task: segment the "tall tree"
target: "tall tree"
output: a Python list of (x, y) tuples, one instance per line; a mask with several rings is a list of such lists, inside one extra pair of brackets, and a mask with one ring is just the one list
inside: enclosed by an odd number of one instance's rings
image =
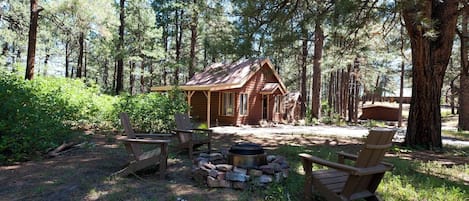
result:
[(469, 96), (469, 63), (468, 59), (469, 55), (469, 32), (468, 28), (469, 18), (469, 5), (465, 4), (462, 10), (461, 30), (458, 31), (460, 42), (460, 51), (461, 63), (460, 78), (459, 107), (459, 118), (458, 125), (459, 129), (464, 130), (469, 130), (469, 100), (468, 102)]
[(120, 23), (119, 30), (119, 39), (117, 47), (117, 63), (116, 84), (116, 94), (118, 94), (123, 90), (124, 74), (123, 76), (124, 66), (123, 68), (124, 62), (124, 39), (125, 19), (125, 0), (120, 0), (119, 7), (119, 19)]
[(36, 38), (37, 34), (38, 22), (39, 13), (42, 9), (40, 8), (38, 4), (38, 0), (30, 0), (30, 16), (29, 33), (27, 59), (27, 65), (26, 69), (25, 78), (29, 80), (33, 79), (34, 73), (35, 58), (36, 48)]
[(193, 0), (192, 9), (192, 20), (190, 26), (191, 33), (190, 52), (190, 60), (188, 72), (188, 79), (190, 79), (194, 74), (194, 68), (195, 70), (197, 63), (196, 52), (196, 48), (198, 33), (197, 35), (198, 21), (198, 13), (199, 13), (197, 5), (197, 0)]
[(441, 130), (441, 122), (440, 105), (441, 91), (444, 77), (451, 53), (458, 15), (458, 8), (459, 0), (449, 0), (443, 1), (427, 0), (425, 1), (402, 1), (402, 15), (404, 19), (407, 32), (411, 42), (413, 71), (412, 72), (412, 94), (405, 143), (410, 146), (420, 146), (430, 149), (442, 147)]

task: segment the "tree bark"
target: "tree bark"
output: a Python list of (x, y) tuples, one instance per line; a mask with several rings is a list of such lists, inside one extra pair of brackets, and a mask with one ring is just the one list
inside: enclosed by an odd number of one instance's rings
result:
[(306, 109), (306, 101), (307, 93), (306, 89), (307, 83), (306, 85), (307, 77), (307, 66), (308, 46), (307, 48), (308, 42), (308, 32), (306, 28), (305, 28), (303, 24), (302, 29), (302, 52), (301, 59), (300, 80), (300, 86), (301, 100), (302, 102), (300, 110), (300, 118), (304, 118), (305, 117)]
[(134, 83), (135, 79), (134, 72), (135, 66), (135, 62), (129, 61), (130, 72), (129, 73), (129, 91), (130, 95), (133, 95)]
[(34, 76), (34, 71), (36, 44), (36, 40), (38, 24), (38, 19), (39, 13), (42, 9), (39, 8), (38, 4), (38, 0), (31, 0), (30, 3), (30, 19), (28, 39), (27, 63), (25, 75), (25, 79), (32, 80)]
[(321, 66), (322, 54), (324, 42), (324, 33), (322, 29), (321, 24), (319, 20), (316, 21), (315, 30), (314, 50), (313, 65), (313, 78), (312, 91), (312, 95), (311, 102), (312, 100), (311, 113), (313, 118), (321, 119)]
[(460, 49), (461, 63), (460, 81), (459, 102), (459, 111), (458, 109), (459, 117), (459, 121), (458, 125), (459, 129), (464, 130), (469, 130), (469, 101), (466, 99), (469, 99), (469, 68), (468, 53), (469, 45), (468, 41), (469, 37), (468, 25), (469, 21), (469, 7), (465, 6), (463, 11), (462, 30), (458, 34), (460, 39), (461, 45)]
[(197, 37), (198, 17), (198, 12), (196, 7), (197, 3), (197, 0), (193, 0), (193, 4), (194, 8), (193, 9), (192, 22), (190, 26), (191, 34), (190, 54), (191, 61), (189, 65), (188, 74), (188, 79), (191, 79), (194, 74), (194, 70), (195, 70), (197, 64), (196, 51)]
[[(412, 74), (412, 93), (405, 144), (414, 147), (418, 146), (430, 149), (442, 147), (441, 130), (441, 119), (440, 106), (441, 90), (445, 73), (451, 53), (456, 27), (459, 0), (447, 0), (445, 1), (427, 1), (407, 2), (403, 11), (403, 16), (408, 34), (411, 42), (413, 71)], [(427, 20), (430, 20), (430, 24), (434, 24), (433, 31), (426, 27), (422, 23), (422, 17)], [(437, 36), (431, 37), (432, 32), (436, 32)]]
[(145, 70), (145, 65), (144, 65), (145, 63), (143, 59), (141, 62), (141, 67), (140, 82), (140, 92), (143, 93), (145, 92), (145, 79), (144, 81), (145, 77), (144, 78)]
[(119, 94), (122, 90), (123, 92), (123, 80), (124, 82), (123, 75), (123, 67), (124, 63), (123, 59), (124, 55), (123, 51), (124, 41), (125, 18), (125, 0), (120, 0), (120, 12), (119, 17), (120, 21), (119, 32), (119, 40), (117, 48), (117, 65), (116, 82), (116, 86), (115, 91), (116, 89), (116, 94)]
[(175, 22), (176, 28), (176, 66), (174, 72), (174, 84), (177, 85), (179, 84), (179, 74), (180, 68), (179, 66), (181, 61), (180, 60), (182, 45), (182, 38), (183, 32), (182, 23), (182, 19), (184, 12), (184, 10), (180, 9), (181, 10), (176, 10), (176, 18)]
[(84, 35), (82, 31), (79, 36), (79, 52), (77, 64), (77, 71), (76, 76), (77, 78), (81, 78), (82, 77), (83, 65), (83, 61), (84, 43)]
[(67, 41), (66, 40), (65, 47), (65, 77), (69, 77), (69, 69), (70, 71), (69, 64), (69, 43), (71, 42)]

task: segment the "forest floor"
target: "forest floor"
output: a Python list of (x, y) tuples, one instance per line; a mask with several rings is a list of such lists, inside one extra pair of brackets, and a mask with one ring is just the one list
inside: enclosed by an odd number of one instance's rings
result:
[[(116, 142), (115, 138), (119, 133), (115, 131), (88, 131), (90, 138), (86, 145), (79, 148), (73, 149), (53, 158), (31, 161), (8, 166), (0, 166), (0, 200), (114, 200), (161, 200), (165, 201), (188, 200), (264, 200), (263, 195), (256, 194), (252, 195), (240, 190), (226, 189), (221, 188), (211, 189), (191, 179), (191, 162), (188, 158), (186, 153), (176, 154), (175, 146), (170, 146), (170, 155), (168, 161), (168, 172), (164, 180), (158, 180), (159, 176), (151, 170), (140, 173), (136, 176), (131, 176), (123, 178), (109, 178), (111, 174), (124, 167), (127, 161), (127, 154), (123, 146)], [(215, 133), (213, 147), (220, 149), (227, 148), (236, 142), (247, 141), (262, 144), (267, 150), (274, 150), (283, 145), (289, 145), (314, 146), (318, 145), (335, 146), (331, 141), (340, 142), (341, 146), (350, 147), (354, 150), (360, 141), (354, 138), (344, 137), (334, 137), (312, 134), (260, 133), (228, 133), (223, 134)], [(446, 162), (451, 161), (458, 164), (469, 164), (469, 158), (465, 157), (450, 156), (439, 153), (424, 151), (415, 151), (414, 159), (421, 160), (441, 160)], [(353, 132), (353, 128), (348, 130)], [(297, 193), (302, 193), (299, 189)]]

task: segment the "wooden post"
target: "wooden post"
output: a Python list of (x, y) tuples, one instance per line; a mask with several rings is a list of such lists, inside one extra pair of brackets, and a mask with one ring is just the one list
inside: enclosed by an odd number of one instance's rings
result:
[[(187, 99), (189, 107), (190, 107), (191, 105), (191, 98), (195, 92), (196, 91), (186, 91), (186, 94), (188, 99)], [(191, 113), (190, 108), (189, 108), (188, 113), (189, 117)]]
[(206, 96), (207, 100), (207, 127), (210, 128), (210, 114), (211, 98), (211, 91), (208, 90), (206, 93), (204, 90), (204, 95)]

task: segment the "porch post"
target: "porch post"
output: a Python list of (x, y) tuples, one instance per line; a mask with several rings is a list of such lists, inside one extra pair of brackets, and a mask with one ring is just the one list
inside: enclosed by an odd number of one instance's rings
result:
[(206, 93), (204, 90), (204, 95), (206, 96), (207, 100), (207, 125), (209, 129), (210, 127), (210, 116), (211, 100), (211, 92), (209, 89)]
[[(186, 91), (187, 99), (189, 107), (190, 107), (191, 107), (191, 98), (195, 92), (196, 91)], [(189, 117), (191, 113), (190, 109), (191, 110), (190, 108), (189, 108), (188, 113)]]

